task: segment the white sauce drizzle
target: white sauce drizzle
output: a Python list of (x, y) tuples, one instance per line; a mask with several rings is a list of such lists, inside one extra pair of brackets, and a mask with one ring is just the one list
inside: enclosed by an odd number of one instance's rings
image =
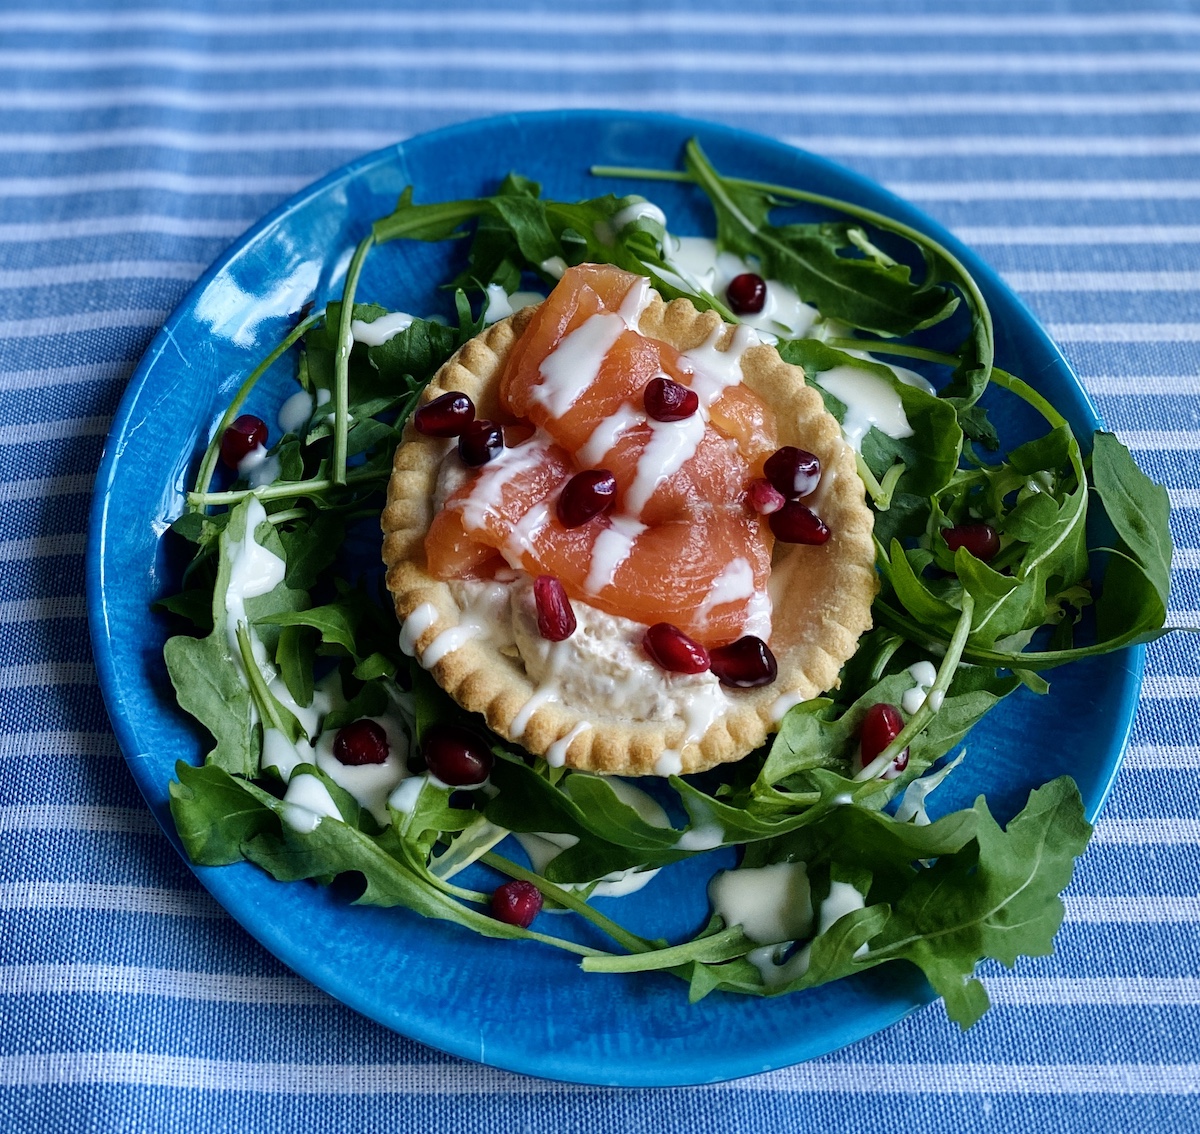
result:
[(628, 516), (618, 515), (611, 517), (609, 525), (600, 531), (594, 544), (588, 575), (582, 587), (590, 595), (598, 595), (607, 587), (614, 583), (616, 573), (620, 566), (630, 555), (636, 538), (648, 528), (641, 522)]
[(389, 753), (385, 761), (379, 764), (345, 765), (332, 753), (337, 732), (322, 734), (315, 747), (315, 763), (331, 780), (346, 791), (381, 824), (386, 825), (389, 821), (387, 801), (394, 788), (409, 776), (406, 764), (409, 748), (407, 735), (393, 718), (383, 716), (369, 718), (382, 727), (387, 737)]
[(719, 826), (706, 824), (683, 832), (677, 840), (676, 845), (678, 849), (690, 851), (704, 851), (716, 848), (724, 843), (724, 830)]
[(547, 750), (545, 758), (548, 765), (552, 767), (561, 767), (565, 765), (566, 756), (571, 745), (576, 738), (591, 729), (592, 725), (586, 721), (579, 721), (569, 733), (552, 743)]
[(468, 531), (484, 530), (490, 518), (496, 515), (503, 502), (504, 489), (517, 478), (541, 467), (553, 441), (541, 430), (519, 445), (503, 449), (480, 469), (469, 494), (450, 506), (459, 510), (464, 528)]
[(615, 214), (609, 222), (614, 233), (619, 233), (639, 219), (645, 218), (655, 222), (665, 227), (667, 219), (664, 212), (655, 203), (644, 200), (639, 200), (627, 205)]
[[(732, 560), (721, 572), (714, 581), (699, 609), (697, 615), (700, 621), (707, 623), (709, 616), (714, 608), (721, 605), (753, 598), (756, 594), (753, 570), (748, 560), (739, 557)], [(769, 597), (767, 598), (769, 618)]]
[(484, 324), (489, 325), (509, 316), (514, 312), (510, 304), (509, 297), (502, 285), (496, 284), (488, 284), (486, 288), (487, 303), (483, 318)]
[[(920, 661), (909, 667), (908, 672), (916, 685), (902, 695), (901, 706), (906, 714), (911, 716), (921, 709), (927, 698), (929, 689), (936, 681), (937, 671), (930, 661)], [(942, 699), (940, 695), (935, 695), (929, 702), (935, 711), (941, 708)]]
[(237, 473), (246, 480), (251, 488), (262, 487), (271, 483), (279, 476), (281, 465), (278, 456), (268, 455), (268, 449), (264, 444), (260, 443), (240, 460), (237, 466)]
[[(284, 560), (255, 541), (257, 527), (267, 519), (264, 507), (255, 496), (248, 499), (243, 538), (229, 546), (230, 570), (225, 600), (227, 643), (243, 679), (241, 655), (236, 632), (239, 625), (250, 627), (245, 605), (246, 600), (267, 594), (283, 581), (286, 568)], [(276, 675), (268, 660), (265, 648), (251, 629), (250, 642), (255, 661), (267, 682)]]
[(433, 603), (425, 602), (416, 607), (404, 622), (399, 635), (399, 647), (406, 656), (416, 657), (416, 645), (422, 635), (438, 621), (439, 615)]
[(692, 372), (690, 387), (697, 395), (702, 412), (707, 416), (707, 410), (727, 388), (742, 382), (741, 356), (751, 347), (761, 345), (762, 341), (752, 328), (743, 324), (736, 327), (727, 349), (718, 351), (716, 344), (725, 332), (726, 324), (720, 324), (702, 345), (682, 354), (683, 365)]
[(847, 406), (842, 428), (845, 439), (855, 451), (860, 451), (862, 440), (873, 425), (888, 436), (898, 439), (912, 436), (913, 432), (904, 411), (900, 396), (886, 380), (861, 368), (847, 365), (832, 368), (817, 375), (815, 382)]
[(568, 266), (563, 258), (559, 256), (553, 256), (539, 263), (539, 268), (555, 279), (560, 279), (566, 271)]
[(928, 796), (964, 758), (965, 752), (960, 752), (956, 758), (937, 771), (920, 777), (914, 780), (907, 786), (895, 813), (895, 817), (898, 822), (912, 822), (918, 826), (929, 825), (931, 821), (926, 809), (925, 802)]
[(291, 778), (283, 799), (282, 820), (299, 833), (312, 833), (324, 817), (341, 820), (341, 814), (325, 784), (315, 776), (306, 773)]
[(664, 483), (694, 456), (705, 434), (705, 419), (698, 413), (675, 423), (646, 420), (652, 434), (639, 455), (633, 480), (626, 491), (623, 506), (630, 513), (639, 516), (658, 487)]
[(519, 569), (523, 566), (523, 554), (532, 552), (535, 540), (539, 534), (551, 521), (551, 508), (545, 500), (535, 504), (512, 529), (506, 544), (501, 550), (502, 555), (512, 568)]
[(764, 867), (739, 869), (719, 872), (709, 883), (708, 891), (714, 912), (720, 915), (727, 926), (740, 925), (749, 940), (764, 944), (795, 940), (807, 936), (812, 930), (813, 916), (810, 887), (805, 862), (772, 864)]
[(474, 638), (491, 639), (496, 622), (496, 612), (506, 601), (508, 590), (507, 585), (499, 582), (484, 583), (461, 610), (458, 624), (439, 633), (422, 653), (421, 663), (424, 668), (429, 669)]
[(391, 312), (371, 322), (356, 319), (352, 320), (350, 329), (352, 340), (370, 346), (380, 346), (406, 329), (414, 322), (416, 317), (404, 312)]
[(315, 763), (314, 747), (303, 738), (294, 745), (283, 732), (268, 727), (264, 731), (261, 766), (264, 770), (270, 767), (275, 767), (284, 783), (288, 782), (295, 767), (303, 763), (311, 764)]
[(618, 313), (602, 313), (591, 316), (578, 327), (563, 337), (553, 351), (539, 364), (541, 382), (530, 390), (530, 400), (545, 407), (553, 418), (561, 418), (568, 412), (584, 391), (593, 385), (605, 358), (627, 326), (624, 318)]
[(634, 427), (646, 421), (646, 414), (630, 403), (623, 403), (614, 413), (599, 423), (577, 454), (579, 462), (584, 467), (598, 467), (604, 456), (614, 448), (620, 437)]
[(277, 418), (280, 429), (285, 433), (299, 433), (311, 416), (314, 404), (312, 396), (305, 390), (301, 390), (285, 400), (279, 410)]

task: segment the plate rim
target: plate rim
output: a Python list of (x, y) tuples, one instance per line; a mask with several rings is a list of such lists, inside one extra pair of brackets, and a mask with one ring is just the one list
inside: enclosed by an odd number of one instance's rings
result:
[[(113, 418), (95, 480), (89, 509), (85, 564), (87, 622), (100, 691), (122, 755), (151, 812), (194, 876), (235, 921), (289, 969), (380, 1025), (436, 1049), (470, 1061), (531, 1076), (564, 1082), (636, 1088), (702, 1085), (778, 1069), (841, 1049), (891, 1026), (937, 998), (927, 984), (921, 1002), (899, 1007), (885, 1024), (864, 1029), (844, 1028), (831, 1043), (801, 1056), (783, 1052), (768, 1065), (745, 1066), (727, 1058), (716, 1073), (696, 1074), (701, 1064), (689, 1064), (689, 1068), (621, 1065), (621, 1081), (582, 1068), (548, 1066), (524, 1049), (510, 1049), (481, 1061), (478, 1047), (432, 1028), (400, 1028), (375, 1009), (368, 996), (357, 996), (352, 981), (333, 989), (309, 976), (244, 907), (230, 901), (229, 867), (196, 867), (183, 850), (167, 808), (157, 805), (153, 792), (164, 790), (139, 757), (135, 733), (123, 706), (108, 627), (104, 553), (110, 492), (122, 452), (121, 444), (139, 394), (164, 351), (173, 344), (172, 330), (219, 274), (272, 228), (335, 186), (351, 181), (363, 171), (403, 157), (407, 145), (474, 134), (500, 123), (534, 124), (568, 119), (667, 126), (683, 131), (723, 136), (793, 158), (797, 155), (835, 172), (857, 190), (919, 216), (923, 229), (965, 261), (985, 291), (1002, 294), (1022, 317), (1022, 332), (1037, 337), (1075, 387), (1081, 412), (1093, 429), (1104, 425), (1083, 383), (1040, 321), (990, 265), (933, 218), (871, 178), (819, 154), (755, 132), (710, 121), (665, 113), (591, 109), (509, 113), (459, 122), (417, 134), (359, 156), (330, 171), (280, 203), (226, 246), (171, 311), (134, 368)], [(1113, 755), (1108, 772), (1086, 812), (1092, 822), (1107, 803), (1124, 758), (1139, 701), (1145, 664), (1145, 645), (1127, 647), (1119, 710), (1108, 748)]]

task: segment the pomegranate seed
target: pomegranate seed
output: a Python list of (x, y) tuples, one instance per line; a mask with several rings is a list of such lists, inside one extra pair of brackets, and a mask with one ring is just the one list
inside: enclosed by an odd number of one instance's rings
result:
[(756, 314), (761, 312), (765, 304), (767, 292), (766, 284), (762, 277), (754, 273), (744, 273), (735, 277), (728, 285), (726, 293), (730, 308), (735, 314), (742, 315)]
[[(863, 720), (860, 732), (860, 746), (861, 766), (866, 767), (883, 752), (902, 730), (904, 722), (899, 710), (895, 706), (885, 703), (877, 703), (869, 708)], [(883, 774), (890, 778), (906, 769), (909, 758), (909, 751), (906, 747), (893, 761), (891, 767)]]
[(648, 382), (644, 390), (643, 400), (645, 409), (648, 415), (656, 421), (671, 422), (683, 420), (692, 416), (697, 412), (699, 404), (698, 395), (692, 390), (666, 377), (657, 377)]
[(944, 529), (942, 535), (950, 551), (954, 552), (961, 547), (965, 548), (971, 555), (985, 563), (991, 561), (1000, 549), (999, 535), (991, 525), (986, 523), (972, 523)]
[(650, 626), (643, 637), (643, 648), (654, 662), (666, 671), (690, 674), (702, 673), (710, 668), (710, 657), (708, 651), (670, 623), (661, 622)]
[(421, 745), (422, 753), (429, 771), (445, 784), (454, 787), (474, 786), (485, 782), (492, 768), (494, 756), (483, 740), (471, 730), (454, 724), (435, 723), (425, 731)]
[(769, 515), (768, 522), (776, 538), (782, 542), (812, 545), (821, 545), (828, 541), (831, 533), (828, 527), (811, 509), (796, 501), (789, 501), (778, 511)]
[(414, 414), (413, 423), (417, 432), (430, 437), (446, 438), (459, 436), (475, 417), (475, 407), (469, 396), (459, 391), (451, 391), (432, 400), (418, 409)]
[(519, 880), (513, 880), (503, 884), (494, 891), (491, 901), (491, 910), (494, 917), (501, 922), (527, 929), (542, 908), (543, 900), (541, 892), (530, 882)]
[(572, 477), (563, 488), (557, 504), (557, 515), (566, 528), (575, 528), (583, 525), (594, 517), (611, 509), (615, 501), (617, 489), (615, 477), (607, 470), (600, 469), (581, 472)]
[(723, 684), (740, 688), (750, 688), (768, 684), (774, 681), (777, 675), (777, 662), (768, 645), (756, 636), (747, 635), (730, 644), (710, 650), (710, 669)]
[(783, 508), (786, 503), (786, 498), (778, 489), (767, 480), (759, 478), (752, 481), (749, 487), (747, 496), (748, 502), (755, 512), (766, 516)]
[(563, 641), (573, 634), (577, 625), (576, 617), (562, 583), (554, 576), (540, 575), (534, 581), (534, 592), (539, 632), (542, 638), (554, 642)]
[(377, 722), (364, 718), (347, 725), (338, 731), (333, 746), (333, 754), (341, 764), (355, 766), (384, 763), (390, 753), (386, 732)]
[(472, 467), (480, 467), (496, 457), (504, 448), (502, 428), (494, 422), (486, 419), (476, 419), (464, 426), (458, 441), (458, 452), (464, 463)]
[(265, 445), (268, 435), (268, 428), (263, 420), (255, 416), (247, 414), (238, 417), (224, 432), (220, 446), (221, 459), (227, 467), (236, 470), (240, 462), (260, 445)]
[(821, 467), (819, 459), (813, 453), (791, 446), (784, 446), (775, 452), (764, 464), (764, 474), (774, 487), (787, 498), (805, 497), (815, 491), (820, 481)]

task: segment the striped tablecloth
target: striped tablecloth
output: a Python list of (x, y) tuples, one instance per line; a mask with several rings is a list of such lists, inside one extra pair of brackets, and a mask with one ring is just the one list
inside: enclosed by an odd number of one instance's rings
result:
[(510, 109), (597, 106), (672, 110), (754, 128), (850, 164), (929, 210), (987, 257), (1051, 328), (1110, 423), (1172, 492), (1178, 545), (1172, 619), (1197, 624), (1200, 587), (1200, 8), (1194, 3), (861, 0), (858, 4), (772, 0), (611, 0), (603, 6), (470, 0), (390, 3), (354, 10), (325, 3), (23, 3), (0, 4), (0, 835), (0, 1127), (5, 1131), (413, 1131), (1200, 1130), (1200, 665), (1192, 638), (1153, 646), (1131, 752), (1070, 894), (1058, 955), (987, 975), (995, 1010), (963, 1036), (935, 1004), (875, 1038), (810, 1064), (714, 1088), (631, 1092), (562, 1087), (455, 1061), (368, 1023), (281, 968), (210, 902), (145, 812), (110, 734), (85, 639), (82, 554), (89, 492), (108, 423), (137, 357), (194, 278), (237, 234), (286, 195), (358, 153), (442, 124)]

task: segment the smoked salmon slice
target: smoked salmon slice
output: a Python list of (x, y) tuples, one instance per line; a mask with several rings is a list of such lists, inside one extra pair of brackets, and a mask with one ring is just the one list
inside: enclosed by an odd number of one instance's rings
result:
[[(643, 278), (607, 266), (583, 265), (568, 270), (511, 350), (500, 379), (500, 404), (514, 421), (531, 423), (536, 432), (473, 473), (436, 514), (425, 542), (429, 571), (439, 578), (489, 577), (503, 561), (532, 573), (555, 575), (571, 597), (609, 613), (648, 624), (667, 620), (706, 646), (727, 643), (741, 636), (751, 615), (762, 608), (773, 541), (765, 522), (745, 504), (747, 485), (777, 446), (770, 411), (731, 371), (732, 357), (706, 363), (702, 352), (685, 353), (636, 331), (637, 319), (651, 295)], [(612, 471), (619, 489), (614, 510), (579, 527), (565, 528), (556, 515), (557, 496), (573, 474), (592, 467)], [(655, 422), (644, 412), (643, 391), (650, 380), (665, 375), (699, 393), (702, 410), (684, 421)]]

